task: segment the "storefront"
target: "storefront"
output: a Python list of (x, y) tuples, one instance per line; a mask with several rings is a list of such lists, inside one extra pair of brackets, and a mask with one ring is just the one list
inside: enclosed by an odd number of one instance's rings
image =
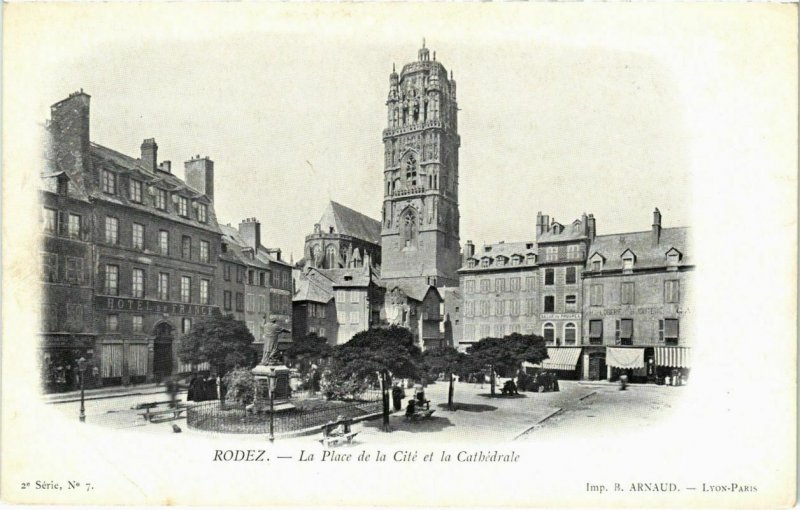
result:
[(630, 382), (664, 384), (668, 377), (671, 382), (677, 376), (685, 382), (691, 365), (691, 349), (687, 347), (667, 346), (659, 346), (655, 347), (606, 347), (606, 361), (608, 368), (608, 377), (610, 381), (618, 380), (621, 375), (627, 375)]
[(65, 392), (80, 389), (80, 374), (78, 368), (78, 360), (82, 357), (89, 362), (85, 377), (86, 387), (93, 387), (100, 382), (93, 369), (95, 336), (84, 334), (51, 334), (43, 337), (39, 360), (42, 379), (42, 388), (47, 393)]

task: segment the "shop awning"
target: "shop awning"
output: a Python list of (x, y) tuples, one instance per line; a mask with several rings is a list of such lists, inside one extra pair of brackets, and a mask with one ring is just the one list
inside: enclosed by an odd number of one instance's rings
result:
[(644, 361), (644, 348), (630, 348), (608, 347), (606, 354), (606, 364), (613, 367), (629, 369), (638, 368), (642, 368), (645, 366)]
[(691, 349), (687, 347), (655, 347), (655, 362), (657, 366), (677, 368), (691, 368)]
[(582, 348), (547, 348), (549, 358), (544, 360), (542, 363), (542, 369), (561, 370), (575, 370), (579, 358), (581, 353)]

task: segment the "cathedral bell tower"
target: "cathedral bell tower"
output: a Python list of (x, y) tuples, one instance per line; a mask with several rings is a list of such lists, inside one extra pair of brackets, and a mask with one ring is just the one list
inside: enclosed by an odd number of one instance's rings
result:
[(404, 65), (399, 76), (393, 67), (387, 102), (388, 124), (383, 133), (385, 156), (383, 212), (381, 239), (382, 261), (381, 277), (384, 281), (399, 283), (429, 283), (439, 286), (458, 286), (457, 270), (459, 266), (458, 152), (460, 141), (457, 128), (456, 82), (441, 63), (437, 62), (435, 51), (432, 59), (424, 43), (418, 54), (418, 60)]

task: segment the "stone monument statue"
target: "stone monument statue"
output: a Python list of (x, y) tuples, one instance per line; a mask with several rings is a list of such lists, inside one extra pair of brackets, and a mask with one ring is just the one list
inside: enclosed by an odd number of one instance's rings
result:
[(289, 383), (290, 371), (277, 356), (279, 335), (284, 332), (288, 333), (292, 331), (277, 325), (277, 319), (269, 319), (264, 313), (261, 333), (261, 337), (264, 344), (264, 352), (260, 362), (252, 371), (256, 381), (253, 410), (257, 412), (262, 412), (272, 407), (274, 412), (284, 411), (295, 407), (288, 401), (291, 392)]
[(268, 319), (268, 316), (264, 313), (262, 327), (262, 338), (264, 345), (264, 350), (262, 358), (259, 365), (271, 365), (280, 364), (280, 360), (275, 359), (277, 352), (279, 333), (290, 333), (291, 331), (282, 327), (277, 324), (277, 319)]

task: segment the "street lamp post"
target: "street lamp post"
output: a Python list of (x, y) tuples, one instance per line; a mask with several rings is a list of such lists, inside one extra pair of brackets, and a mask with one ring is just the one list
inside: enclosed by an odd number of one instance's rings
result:
[(81, 392), (80, 407), (80, 411), (79, 418), (80, 422), (85, 422), (84, 390), (85, 388), (84, 382), (85, 378), (85, 371), (87, 367), (87, 360), (82, 356), (77, 362), (80, 375), (80, 386)]
[(274, 441), (274, 394), (276, 382), (276, 375), (273, 368), (270, 372), (268, 378), (268, 382), (270, 402), (270, 407), (269, 414), (270, 412), (269, 431), (269, 440), (272, 444)]

